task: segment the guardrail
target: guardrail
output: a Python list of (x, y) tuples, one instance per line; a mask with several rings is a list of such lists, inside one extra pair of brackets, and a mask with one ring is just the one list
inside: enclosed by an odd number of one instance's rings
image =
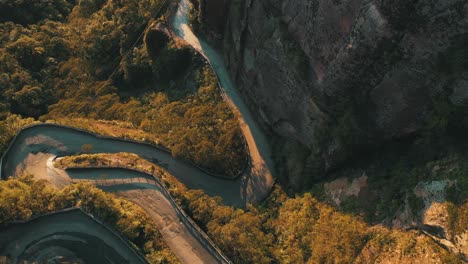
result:
[[(109, 169), (119, 169), (136, 171), (143, 174), (148, 175), (154, 178), (163, 191), (166, 197), (174, 207), (186, 226), (197, 239), (210, 253), (215, 258), (222, 263), (232, 263), (201, 228), (196, 224), (176, 202), (163, 182), (156, 175), (148, 173), (142, 170), (116, 166), (117, 167), (105, 167)], [(152, 144), (147, 142), (142, 142), (127, 138), (123, 139), (119, 138), (101, 135), (87, 130), (64, 125), (48, 123), (41, 123), (23, 127), (15, 136), (11, 141), (7, 149), (0, 160), (0, 178), (4, 178), (3, 172), (4, 168), (3, 162), (17, 138), (22, 132), (28, 129), (41, 126), (52, 126), (69, 129), (79, 132), (90, 134), (98, 138), (109, 139), (132, 143), (148, 145), (171, 154), (169, 149), (161, 145)], [(76, 210), (80, 210), (101, 225), (113, 233), (129, 246), (129, 248), (133, 251), (146, 263), (146, 259), (141, 257), (141, 254), (134, 249), (126, 238), (124, 238), (104, 223), (95, 218), (94, 216), (85, 212), (81, 207), (76, 208), (70, 208), (51, 213), (40, 215), (33, 218), (27, 221), (20, 221), (12, 222), (12, 224), (19, 223), (26, 223), (34, 220), (40, 217)], [(207, 174), (217, 177), (233, 180), (242, 175), (251, 164), (251, 159), (247, 155), (245, 162), (245, 168), (234, 177), (213, 173), (197, 165), (192, 161), (187, 161), (192, 165)], [(229, 102), (229, 98), (222, 85), (217, 74), (215, 74), (217, 82), (217, 87), (223, 99), (229, 106), (235, 115), (239, 115), (238, 110)], [(202, 52), (194, 48), (192, 48), (204, 58), (212, 70), (216, 73), (212, 64), (208, 57)], [(243, 145), (247, 152), (250, 153), (248, 144), (243, 134), (241, 134)], [(76, 167), (72, 169), (95, 169), (103, 167)], [(161, 8), (164, 6), (167, 0), (164, 0)]]
[[(239, 109), (237, 114), (235, 107), (231, 104), (229, 102), (229, 97), (226, 92), (222, 87), (223, 87), (221, 83), (217, 74), (215, 74), (218, 86), (219, 87), (217, 87), (224, 101), (228, 104), (231, 109), (234, 109), (233, 113), (236, 115), (240, 114), (240, 110)], [(192, 48), (194, 50), (202, 56), (210, 67), (212, 71), (216, 73), (216, 72), (211, 62), (206, 54), (190, 45)], [(276, 185), (277, 179), (275, 179), (272, 187), (266, 195), (259, 201), (257, 202), (260, 202), (264, 200), (272, 193), (274, 189), (274, 185)], [(242, 138), (244, 146), (244, 147), (248, 153), (250, 153), (250, 149), (243, 133), (242, 134)], [(249, 154), (246, 158), (246, 168), (250, 168), (252, 163), (250, 156)], [(241, 174), (244, 172), (241, 172), (236, 178)], [(201, 168), (198, 168), (203, 171), (205, 171)], [(181, 37), (177, 36), (179, 38), (183, 40)]]
[[(177, 212), (181, 215), (184, 222), (192, 232), (194, 228), (203, 239), (199, 238), (201, 243), (205, 245), (210, 245), (206, 248), (210, 248), (212, 252), (216, 252), (214, 256), (219, 255), (223, 263), (232, 263), (222, 252), (206, 234), (183, 210), (175, 201), (170, 194), (167, 188), (157, 176), (153, 175), (141, 170), (131, 169), (123, 167), (114, 167), (120, 169), (124, 169), (136, 171), (150, 176), (156, 179), (161, 186), (165, 194), (168, 198), (172, 205), (176, 208)], [(83, 133), (90, 134), (98, 138), (116, 140), (124, 142), (134, 143), (147, 145), (169, 153), (166, 149), (160, 146), (143, 142), (139, 142), (135, 140), (127, 139), (116, 138), (114, 137), (104, 136), (91, 132), (81, 129), (63, 125), (59, 125), (51, 123), (44, 123), (40, 124), (35, 124), (22, 128), (13, 139), (10, 143), (7, 149), (2, 157), (0, 161), (0, 178), (6, 179), (7, 176), (4, 175), (4, 161), (9, 153), (11, 148), (17, 140), (20, 135), (27, 130), (43, 126), (48, 126), (69, 129), (78, 132)], [(81, 168), (77, 168), (75, 169), (98, 168), (103, 168), (101, 167), (85, 167)], [(197, 233), (193, 234), (198, 237)]]
[[(217, 84), (217, 89), (220, 93), (221, 97), (222, 97), (224, 102), (226, 102), (231, 109), (234, 115), (239, 119), (240, 111), (235, 111), (237, 110), (233, 105), (229, 103), (229, 97), (224, 89), (214, 68), (209, 58), (201, 51), (197, 49), (191, 45), (177, 34), (174, 29), (173, 23), (170, 23), (169, 29), (172, 37), (176, 36), (176, 38), (180, 39), (189, 44), (192, 49), (193, 50), (204, 58), (205, 62), (209, 65), (210, 69), (214, 72)], [(243, 174), (246, 169), (250, 167), (251, 161), (249, 154), (246, 157), (244, 170), (242, 170), (233, 178), (236, 178)], [(248, 154), (250, 152), (249, 147), (247, 142), (242, 132), (241, 136), (244, 147)], [(176, 13), (180, 4), (180, 0), (176, 9)], [(202, 170), (204, 168), (199, 168)]]
[[(54, 125), (57, 127), (61, 127), (71, 129), (82, 132), (91, 134), (99, 138), (112, 139), (124, 141), (133, 143), (144, 144), (149, 145), (155, 147), (172, 155), (171, 150), (164, 146), (146, 142), (137, 141), (132, 139), (124, 138), (124, 139), (113, 137), (108, 136), (100, 135), (94, 132), (83, 129), (73, 127), (65, 125), (56, 124), (48, 123), (41, 123), (27, 126), (20, 129), (15, 136), (11, 141), (7, 149), (4, 153), (0, 160), (0, 178), (5, 178), (2, 174), (3, 170), (3, 161), (7, 154), (19, 135), (25, 130), (32, 127), (44, 125)], [(244, 164), (244, 168), (236, 175), (232, 177), (212, 172), (196, 164), (191, 160), (184, 160), (205, 173), (214, 177), (222, 178), (230, 180), (234, 180), (241, 176), (249, 168), (251, 164), (251, 160), (249, 155), (247, 155)], [(192, 49), (202, 56), (215, 74), (216, 79), (217, 83), (217, 87), (224, 101), (228, 104), (231, 109), (234, 109), (233, 113), (237, 116), (236, 110), (229, 102), (229, 97), (225, 91), (222, 87), (223, 87), (213, 66), (208, 57), (202, 52), (192, 47)], [(243, 134), (241, 134), (242, 141), (247, 153), (250, 153), (249, 147), (247, 142)], [(164, 0), (160, 7), (155, 13), (159, 13), (166, 4), (168, 0)]]
[[(171, 195), (169, 190), (163, 181), (156, 175), (140, 169), (124, 167), (125, 166), (89, 166), (83, 167), (79, 166), (77, 167), (67, 168), (66, 170), (106, 169), (116, 169), (129, 171), (138, 172), (155, 180), (162, 191), (163, 191), (164, 195), (175, 209), (180, 218), (198, 241), (209, 251), (211, 255), (217, 259), (221, 263), (232, 263), (227, 256), (225, 256), (221, 249), (219, 249), (215, 243), (209, 237), (191, 218), (180, 206), (174, 199)], [(93, 182), (114, 181), (114, 179), (102, 179), (98, 180), (81, 180), (87, 182)]]
[[(120, 138), (109, 136), (103, 135), (84, 129), (74, 127), (70, 126), (53, 123), (40, 123), (23, 127), (19, 131), (11, 141), (7, 149), (3, 155), (0, 161), (0, 178), (6, 179), (3, 173), (4, 169), (4, 165), (3, 163), (9, 152), (11, 148), (21, 134), (27, 130), (43, 126), (48, 126), (67, 129), (82, 133), (89, 134), (99, 139), (103, 139), (114, 140), (129, 143), (140, 144), (155, 148), (161, 151), (165, 152), (169, 155), (172, 155), (170, 150), (164, 146), (155, 144), (148, 142), (137, 141), (137, 140), (126, 138)], [(216, 174), (209, 171), (197, 165), (189, 160), (183, 160), (183, 162), (187, 163), (196, 168), (211, 176), (221, 178), (228, 180), (234, 180), (238, 178), (243, 172), (236, 176), (235, 178), (224, 175)], [(246, 165), (245, 171), (248, 167)]]
[(28, 220), (19, 220), (1, 224), (1, 226), (6, 227), (11, 226), (9, 225), (27, 224), (40, 218), (55, 215), (66, 213), (68, 212), (79, 211), (87, 216), (95, 222), (105, 228), (110, 232), (117, 237), (140, 259), (142, 263), (148, 263), (145, 257), (141, 253), (129, 240), (121, 235), (111, 227), (91, 214), (87, 212), (81, 207), (72, 207), (56, 211), (37, 215)]

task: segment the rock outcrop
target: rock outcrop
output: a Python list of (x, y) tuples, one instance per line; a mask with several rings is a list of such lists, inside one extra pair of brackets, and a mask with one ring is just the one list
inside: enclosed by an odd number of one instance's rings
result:
[(228, 9), (224, 31), (224, 56), (234, 80), (261, 124), (272, 132), (277, 164), (281, 175), (288, 179), (289, 185), (298, 190), (308, 181), (325, 176), (327, 172), (348, 160), (358, 151), (377, 146), (382, 143), (418, 133), (437, 114), (433, 105), (446, 104), (450, 107), (465, 104), (468, 92), (468, 2), (461, 0), (406, 1), (402, 0), (304, 0), (298, 1), (260, 0), (231, 0), (222, 10)]
[(217, 43), (222, 36), (222, 35), (226, 21), (228, 6), (229, 8), (229, 0), (190, 0), (193, 5), (195, 6), (198, 13), (198, 21), (203, 23), (205, 34), (209, 36), (212, 40), (216, 40)]

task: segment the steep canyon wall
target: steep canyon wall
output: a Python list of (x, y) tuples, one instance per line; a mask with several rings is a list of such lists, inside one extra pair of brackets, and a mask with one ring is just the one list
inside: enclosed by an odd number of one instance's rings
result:
[(390, 0), (312, 0), (290, 1), (268, 0), (203, 0), (203, 15), (207, 28), (222, 35), (224, 56), (233, 78), (239, 89), (262, 125), (271, 133), (276, 162), (282, 179), (295, 189), (299, 189), (310, 181), (326, 176), (327, 172), (364, 150), (369, 151), (383, 143), (419, 133), (436, 114), (435, 107), (442, 102), (449, 107), (463, 105), (468, 97), (468, 2), (461, 0), (426, 0), (422, 1)]

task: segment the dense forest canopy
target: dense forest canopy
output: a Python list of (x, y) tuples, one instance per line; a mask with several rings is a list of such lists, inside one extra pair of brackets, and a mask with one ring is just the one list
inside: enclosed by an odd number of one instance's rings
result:
[[(234, 116), (219, 94), (216, 77), (203, 59), (181, 41), (174, 39), (169, 30), (163, 8), (158, 14), (164, 0), (47, 0), (37, 1), (5, 0), (0, 2), (0, 152), (4, 153), (8, 144), (22, 127), (47, 120), (83, 127), (98, 122), (115, 122), (126, 129), (156, 138), (157, 142), (169, 148), (175, 157), (192, 161), (214, 172), (235, 175), (244, 168), (247, 155), (240, 130)], [(172, 194), (181, 205), (235, 263), (371, 263), (381, 261), (412, 263), (440, 262), (460, 263), (457, 257), (418, 231), (399, 231), (375, 224), (383, 222), (408, 203), (410, 209), (421, 209), (421, 200), (412, 195), (416, 181), (439, 179), (427, 173), (433, 167), (417, 168), (412, 164), (399, 166), (391, 164), (391, 171), (369, 182), (369, 186), (379, 191), (377, 196), (344, 201), (338, 209), (325, 202), (323, 183), (308, 183), (313, 191), (290, 197), (278, 186), (263, 204), (242, 209), (225, 206), (219, 198), (210, 197), (198, 190), (188, 190), (169, 175), (165, 175)], [(27, 177), (0, 182), (0, 223), (21, 219), (28, 219), (35, 215), (72, 206), (80, 206), (111, 224), (128, 237), (155, 263), (176, 261), (162, 242), (160, 235), (145, 214), (132, 204), (87, 185), (69, 186), (59, 191), (51, 189), (42, 181), (37, 182)], [(455, 198), (447, 202), (449, 233), (460, 234), (466, 231), (467, 212), (465, 172), (468, 164), (462, 164), (450, 179), (459, 181), (450, 194)], [(450, 127), (452, 116), (463, 118), (466, 111), (446, 111), (445, 105), (441, 104), (429, 129), (438, 137), (437, 131)], [(353, 124), (352, 116), (344, 115), (339, 121), (340, 125), (332, 134), (351, 146), (358, 145), (360, 139), (352, 132)]]
[(35, 1), (13, 0), (3, 0), (0, 4), (0, 22), (4, 22), (11, 21), (15, 23), (24, 25), (33, 24), (41, 21), (47, 19), (51, 20), (64, 21), (76, 4), (76, 0), (49, 0)]
[(218, 91), (216, 78), (200, 56), (178, 40), (173, 40), (168, 30), (164, 14), (165, 8), (162, 0), (89, 0), (77, 1), (52, 0), (48, 1), (35, 1), (31, 4), (21, 1), (9, 1), (0, 3), (0, 11), (9, 14), (1, 17), (0, 33), (0, 122), (12, 114), (38, 119), (42, 121), (77, 117), (98, 120), (120, 120), (131, 124), (134, 129), (140, 129), (155, 135), (160, 143), (169, 148), (175, 156), (192, 161), (214, 172), (230, 175), (237, 175), (245, 166), (246, 155), (239, 127), (228, 106), (223, 101)]
[[(4, 109), (25, 116), (39, 117), (47, 112), (47, 106), (56, 103), (64, 97), (72, 96), (68, 92), (73, 91), (75, 95), (90, 96), (89, 91), (92, 87), (96, 89), (103, 86), (99, 81), (106, 80), (119, 64), (124, 54), (129, 51), (141, 32), (146, 28), (152, 16), (162, 4), (158, 1), (81, 1), (73, 6), (73, 2), (61, 1), (42, 1), (25, 5), (22, 0), (1, 5), (13, 6), (15, 10), (20, 10), (21, 14), (10, 13), (11, 19), (0, 24), (0, 33), (2, 90), (7, 95), (3, 98)], [(22, 23), (23, 11), (27, 14), (31, 12), (36, 19), (27, 23)], [(133, 59), (131, 55), (128, 62), (129, 65)], [(2, 6), (0, 10), (9, 10)], [(37, 97), (38, 92), (43, 95)]]

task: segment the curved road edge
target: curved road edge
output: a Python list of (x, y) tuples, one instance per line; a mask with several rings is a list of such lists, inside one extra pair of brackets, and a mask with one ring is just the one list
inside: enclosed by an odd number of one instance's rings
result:
[(235, 88), (222, 58), (209, 44), (194, 34), (189, 25), (188, 17), (192, 5), (189, 0), (180, 0), (171, 25), (177, 36), (181, 38), (204, 57), (212, 69), (216, 74), (219, 86), (224, 99), (228, 104), (237, 118), (247, 144), (247, 149), (249, 152), (250, 162), (249, 171), (242, 176), (244, 190), (243, 191), (247, 201), (257, 203), (263, 200), (267, 197), (276, 181), (273, 176), (274, 170), (270, 147), (265, 135), (253, 116), (239, 93)]

